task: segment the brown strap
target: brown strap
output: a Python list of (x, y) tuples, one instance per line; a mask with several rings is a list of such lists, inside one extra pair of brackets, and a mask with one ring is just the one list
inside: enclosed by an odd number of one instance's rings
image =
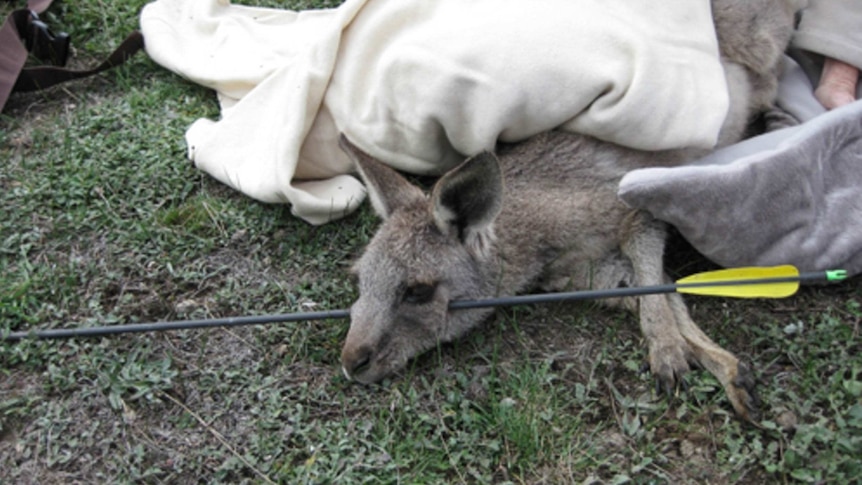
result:
[(122, 64), (144, 46), (143, 37), (139, 31), (133, 31), (108, 58), (93, 69), (77, 71), (53, 66), (40, 66), (23, 69), (20, 74), (14, 86), (12, 91), (23, 92), (44, 89), (60, 83), (93, 75)]
[[(69, 35), (64, 33), (54, 35), (40, 19), (37, 14), (43, 12), (50, 4), (52, 0), (29, 0), (27, 9), (16, 10), (9, 15), (0, 30), (0, 90), (0, 109), (1, 111), (12, 91), (31, 91), (48, 88), (60, 83), (93, 75), (121, 64), (143, 48), (144, 43), (142, 34), (134, 30), (109, 57), (93, 69), (78, 71), (64, 68), (69, 48)], [(42, 60), (54, 64), (53, 66), (40, 66), (24, 68), (29, 53)]]

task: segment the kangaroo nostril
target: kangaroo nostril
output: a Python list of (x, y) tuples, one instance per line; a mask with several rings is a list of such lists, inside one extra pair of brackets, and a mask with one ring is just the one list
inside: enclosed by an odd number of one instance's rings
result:
[(354, 363), (352, 371), (353, 374), (357, 374), (368, 368), (370, 361), (370, 353), (365, 356), (360, 360)]
[(362, 346), (354, 352), (345, 355), (343, 359), (343, 371), (348, 378), (364, 372), (370, 365), (373, 352), (369, 346)]

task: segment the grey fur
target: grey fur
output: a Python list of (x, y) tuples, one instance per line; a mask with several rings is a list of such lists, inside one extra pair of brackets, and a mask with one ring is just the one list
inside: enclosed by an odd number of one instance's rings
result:
[[(641, 152), (580, 135), (555, 131), (545, 133), (518, 144), (499, 146), (497, 156), (488, 153), (478, 154), (444, 175), (427, 196), (390, 168), (372, 159), (344, 138), (341, 145), (356, 162), (374, 205), (384, 222), (356, 264), (360, 296), (351, 309), (351, 326), (341, 355), (345, 375), (360, 382), (374, 382), (403, 367), (409, 359), (443, 342), (458, 338), (489, 316), (490, 309), (447, 311), (449, 301), (513, 294), (537, 287), (546, 290), (652, 285), (667, 282), (663, 269), (665, 227), (647, 213), (626, 207), (616, 196), (619, 179), (629, 170), (640, 167), (676, 165), (704, 155), (700, 150)], [(720, 137), (723, 144), (737, 142), (752, 114), (770, 105), (775, 93), (777, 63), (792, 31), (793, 5), (780, 0), (714, 0), (713, 9), (731, 94), (731, 110)], [(672, 294), (604, 301), (610, 305), (621, 305), (637, 314), (649, 349), (649, 368), (666, 390), (673, 389), (693, 364), (704, 367), (720, 380), (738, 414), (750, 420), (756, 407), (752, 380), (746, 368), (736, 357), (710, 340), (691, 319), (680, 295)]]

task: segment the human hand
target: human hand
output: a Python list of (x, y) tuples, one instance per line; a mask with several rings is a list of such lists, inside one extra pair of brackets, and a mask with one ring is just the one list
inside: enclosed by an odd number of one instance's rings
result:
[(856, 100), (856, 89), (859, 76), (859, 70), (853, 66), (831, 58), (825, 58), (824, 65), (820, 81), (814, 93), (815, 98), (826, 108), (830, 110), (850, 103)]

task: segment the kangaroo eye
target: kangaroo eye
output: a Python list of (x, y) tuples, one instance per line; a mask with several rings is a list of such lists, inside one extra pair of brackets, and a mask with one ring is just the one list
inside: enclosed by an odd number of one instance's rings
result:
[(430, 284), (415, 284), (417, 285), (408, 286), (405, 291), (402, 300), (404, 303), (415, 304), (421, 304), (428, 303), (433, 297), (436, 290), (436, 285)]

